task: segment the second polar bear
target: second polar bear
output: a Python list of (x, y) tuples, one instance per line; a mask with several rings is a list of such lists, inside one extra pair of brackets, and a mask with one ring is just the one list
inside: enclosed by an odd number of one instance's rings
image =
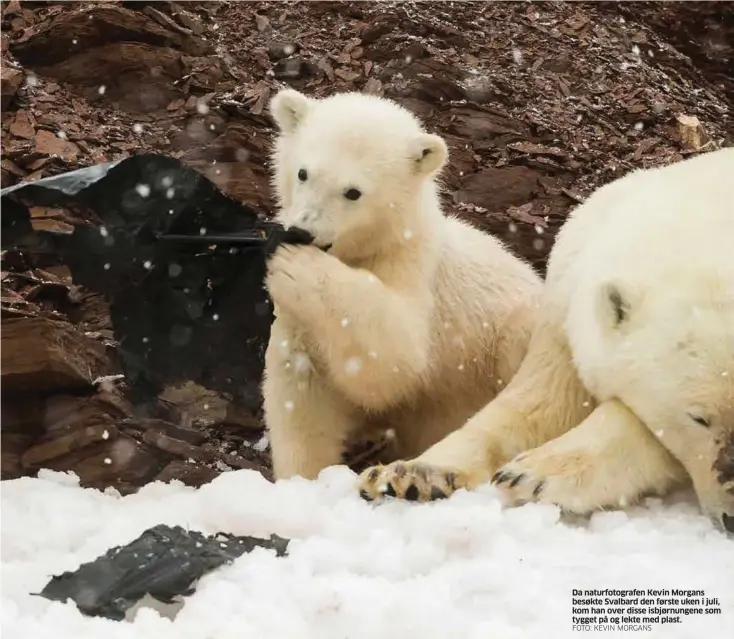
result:
[(734, 208), (734, 149), (724, 149), (661, 168), (636, 171), (598, 190), (574, 212), (561, 231), (551, 254), (538, 323), (521, 368), (503, 392), (461, 428), (412, 461), (368, 469), (361, 477), (360, 488), (367, 497), (378, 497), (387, 485), (391, 494), (429, 499), (432, 493), (448, 493), (459, 487), (473, 487), (492, 478), (517, 501), (538, 500), (557, 504), (569, 511), (583, 513), (600, 508), (624, 506), (646, 493), (660, 493), (690, 477), (703, 509), (720, 527), (734, 533)]
[(314, 246), (281, 246), (270, 260), (266, 284), (275, 305), (275, 319), (267, 352), (263, 387), (265, 418), (270, 438), (275, 478), (316, 477), (323, 468), (340, 463), (345, 442), (362, 430), (376, 425), (396, 431), (396, 455), (416, 455), (464, 423), (511, 379), (524, 356), (542, 286), (539, 276), (495, 239), (441, 212), (436, 177), (447, 160), (447, 146), (440, 137), (427, 133), (413, 114), (390, 100), (349, 92), (322, 99), (313, 99), (288, 88), (275, 95), (270, 108), (279, 130), (274, 153), (274, 186), (280, 207), (278, 220), (312, 233)]

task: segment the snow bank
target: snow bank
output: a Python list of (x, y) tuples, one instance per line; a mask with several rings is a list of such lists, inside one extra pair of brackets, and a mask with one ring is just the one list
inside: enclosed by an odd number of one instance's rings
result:
[[(6, 639), (229, 639), (392, 638), (543, 639), (598, 636), (596, 632), (571, 632), (571, 590), (587, 588), (669, 588), (700, 589), (721, 601), (723, 615), (691, 617), (676, 625), (653, 626), (653, 632), (616, 633), (663, 638), (734, 637), (734, 543), (723, 536), (686, 500), (665, 504), (650, 499), (645, 508), (597, 514), (589, 522), (563, 523), (555, 507), (535, 505), (503, 510), (492, 486), (473, 493), (459, 492), (449, 500), (425, 505), (391, 502), (376, 506), (362, 502), (353, 490), (354, 474), (343, 468), (327, 469), (317, 482), (294, 480), (272, 485), (252, 471), (230, 472), (198, 490), (175, 484), (153, 484), (128, 497), (79, 488), (73, 476), (45, 471), (40, 478), (2, 482), (2, 632)], [(74, 605), (52, 602), (28, 594), (40, 591), (50, 577), (96, 558), (113, 546), (127, 543), (157, 523), (180, 525), (209, 534), (222, 531), (263, 537), (273, 533), (292, 539), (289, 558), (277, 559), (272, 551), (258, 550), (203, 578), (173, 621), (150, 608), (140, 608), (130, 623), (81, 616)]]

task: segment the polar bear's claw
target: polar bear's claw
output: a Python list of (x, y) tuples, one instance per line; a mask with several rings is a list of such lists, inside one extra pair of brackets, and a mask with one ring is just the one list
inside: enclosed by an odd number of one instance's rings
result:
[(418, 462), (411, 462), (400, 461), (384, 466), (375, 466), (364, 471), (358, 479), (358, 484), (360, 496), (367, 501), (372, 501), (390, 497), (411, 501), (424, 502), (447, 498), (458, 489), (468, 487), (468, 483), (463, 474)]

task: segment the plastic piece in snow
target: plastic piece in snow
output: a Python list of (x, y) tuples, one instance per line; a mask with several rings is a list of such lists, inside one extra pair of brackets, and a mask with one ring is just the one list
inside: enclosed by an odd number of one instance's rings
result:
[(111, 549), (98, 559), (80, 566), (77, 570), (53, 577), (39, 594), (47, 599), (65, 602), (70, 598), (83, 613), (92, 616), (100, 616), (115, 620), (123, 620), (127, 611), (147, 595), (164, 604), (174, 603), (176, 599), (194, 592), (196, 583), (202, 576), (258, 547), (275, 550), (278, 557), (286, 554), (289, 540), (273, 535), (269, 539), (223, 534), (207, 536), (195, 531), (187, 531), (182, 528), (159, 525), (148, 530), (128, 545)]
[[(110, 313), (122, 368), (133, 390), (133, 398), (142, 403), (155, 397), (164, 386), (191, 381), (232, 397), (247, 408), (257, 409), (261, 403), (260, 384), (272, 317), (272, 305), (263, 287), (267, 256), (281, 243), (308, 244), (313, 238), (301, 229), (284, 229), (280, 224), (262, 219), (254, 209), (225, 195), (208, 178), (171, 157), (148, 153), (2, 189), (2, 248), (21, 250), (38, 264), (62, 262), (70, 267), (74, 282), (104, 295), (110, 302)], [(58, 207), (69, 211), (79, 223), (70, 234), (32, 230), (30, 206)]]

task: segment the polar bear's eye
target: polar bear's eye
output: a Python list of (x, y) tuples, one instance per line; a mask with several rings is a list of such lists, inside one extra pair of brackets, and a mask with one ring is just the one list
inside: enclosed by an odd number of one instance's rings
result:
[(710, 427), (710, 422), (706, 419), (698, 415), (693, 414), (689, 414), (689, 416), (693, 421), (702, 426), (706, 427)]
[(302, 168), (298, 172), (298, 177), (300, 181), (304, 182), (308, 179), (308, 174), (306, 170)]
[(344, 196), (348, 199), (354, 201), (358, 200), (361, 196), (362, 194), (360, 190), (353, 188), (351, 188), (346, 191), (345, 190)]

